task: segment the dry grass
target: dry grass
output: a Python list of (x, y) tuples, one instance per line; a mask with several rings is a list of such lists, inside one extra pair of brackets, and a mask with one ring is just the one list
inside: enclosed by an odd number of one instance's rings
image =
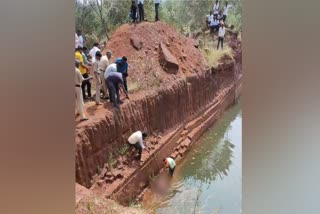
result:
[(211, 48), (205, 48), (201, 49), (201, 50), (207, 61), (210, 67), (215, 67), (219, 64), (221, 59), (225, 57), (229, 58), (233, 60), (234, 60), (233, 55), (233, 51), (230, 47), (226, 46), (228, 47), (224, 47), (224, 49), (220, 49), (218, 50)]

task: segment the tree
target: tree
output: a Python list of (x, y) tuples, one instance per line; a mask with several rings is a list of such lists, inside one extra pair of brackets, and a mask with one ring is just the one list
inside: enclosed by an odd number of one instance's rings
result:
[[(114, 4), (115, 0), (87, 0), (88, 3), (100, 20), (101, 26), (101, 35), (105, 34), (109, 40), (109, 35), (107, 30), (106, 19), (106, 18), (112, 9), (114, 9)], [(106, 6), (106, 10), (105, 12), (105, 7), (103, 6)]]

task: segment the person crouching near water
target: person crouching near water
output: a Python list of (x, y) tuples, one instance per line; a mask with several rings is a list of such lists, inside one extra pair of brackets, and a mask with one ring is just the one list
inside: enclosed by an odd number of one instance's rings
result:
[(139, 131), (135, 131), (128, 139), (128, 144), (129, 142), (130, 147), (134, 147), (139, 153), (138, 160), (142, 161), (141, 160), (142, 154), (142, 150), (145, 149), (148, 153), (150, 152), (149, 149), (146, 148), (143, 142), (147, 137), (148, 136), (146, 132)]
[(163, 158), (163, 162), (165, 166), (165, 168), (169, 168), (169, 172), (171, 177), (173, 176), (176, 165), (175, 160), (169, 157), (164, 159)]

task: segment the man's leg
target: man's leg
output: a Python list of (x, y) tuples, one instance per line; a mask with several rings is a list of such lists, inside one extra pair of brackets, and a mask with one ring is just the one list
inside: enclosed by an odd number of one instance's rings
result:
[(91, 83), (89, 79), (87, 82), (87, 89), (89, 91), (87, 91), (89, 99), (91, 96), (92, 98), (91, 93)]
[(115, 87), (116, 101), (117, 105), (121, 104), (120, 103), (120, 97), (119, 88), (119, 84), (116, 84)]
[(221, 38), (221, 47), (223, 50), (223, 46), (224, 38)]
[(159, 21), (158, 11), (159, 9), (159, 3), (156, 3), (155, 6), (155, 11), (156, 15), (155, 20), (158, 21)]
[(137, 144), (129, 144), (135, 148), (135, 150), (137, 150), (139, 154), (138, 159), (141, 160), (142, 152), (142, 148), (139, 143), (135, 143)]
[(107, 89), (108, 91), (106, 84), (106, 82), (104, 78), (104, 71), (100, 71), (100, 79), (102, 83), (101, 85), (104, 96), (105, 97), (107, 97)]
[(100, 75), (96, 73), (95, 72), (94, 78), (95, 76), (95, 80), (94, 80), (96, 84), (94, 85), (96, 86), (95, 89), (96, 93), (95, 96), (95, 100), (97, 104), (100, 103), (100, 88), (101, 90)]
[(83, 81), (81, 87), (82, 91), (81, 89), (82, 92), (83, 100), (87, 99), (86, 98), (85, 92), (85, 88), (86, 84), (85, 86), (85, 81)]
[(218, 37), (218, 38), (217, 51), (219, 49), (220, 37)]
[(80, 87), (76, 87), (76, 95), (77, 103), (76, 101), (77, 106), (77, 110), (80, 115), (80, 120), (86, 119), (85, 115), (84, 114), (84, 105), (81, 91), (82, 91)]
[(111, 103), (113, 102), (111, 94), (111, 90), (112, 90), (109, 85), (109, 81), (107, 80), (105, 80), (107, 87), (109, 95), (109, 99)]
[(142, 21), (142, 4), (138, 4), (139, 20)]
[(175, 166), (173, 169), (169, 168), (170, 175), (172, 178), (175, 170)]
[[(79, 107), (79, 100), (78, 96), (79, 96), (77, 91), (78, 89), (77, 88), (79, 87), (75, 87), (75, 113), (76, 115), (80, 114)], [(81, 92), (80, 95), (81, 96), (82, 96)]]
[(142, 21), (144, 21), (144, 5), (143, 3), (141, 7), (142, 11)]
[(127, 79), (126, 81), (127, 77), (125, 76), (123, 76), (124, 87), (127, 93), (128, 92), (127, 83)]
[(138, 155), (139, 160), (141, 160), (142, 154), (142, 148), (140, 144), (139, 143), (135, 144), (137, 145), (137, 148), (139, 152), (139, 157)]
[(108, 83), (107, 83), (108, 85), (110, 100), (114, 105), (115, 106), (116, 106), (115, 91), (115, 87), (112, 81), (108, 80), (107, 79)]

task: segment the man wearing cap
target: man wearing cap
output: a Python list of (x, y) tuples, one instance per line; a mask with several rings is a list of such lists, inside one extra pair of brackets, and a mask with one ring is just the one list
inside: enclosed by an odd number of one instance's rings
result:
[(118, 72), (122, 73), (123, 77), (124, 87), (127, 93), (128, 91), (127, 82), (126, 78), (127, 80), (128, 74), (128, 66), (127, 57), (123, 56), (122, 58), (117, 58), (116, 62), (115, 62), (118, 66), (117, 72)]
[(106, 55), (102, 56), (100, 60), (99, 67), (100, 74), (100, 78), (102, 82), (102, 91), (104, 95), (104, 98), (107, 98), (108, 90), (104, 76), (106, 70), (109, 65), (109, 62), (112, 56), (112, 53), (109, 49), (106, 53)]
[(100, 73), (99, 66), (100, 60), (102, 56), (101, 52), (99, 51), (98, 50), (95, 54), (95, 60), (93, 64), (94, 79), (95, 83), (95, 92), (96, 90), (95, 99), (96, 105), (101, 105), (100, 100), (100, 94), (101, 84)]

